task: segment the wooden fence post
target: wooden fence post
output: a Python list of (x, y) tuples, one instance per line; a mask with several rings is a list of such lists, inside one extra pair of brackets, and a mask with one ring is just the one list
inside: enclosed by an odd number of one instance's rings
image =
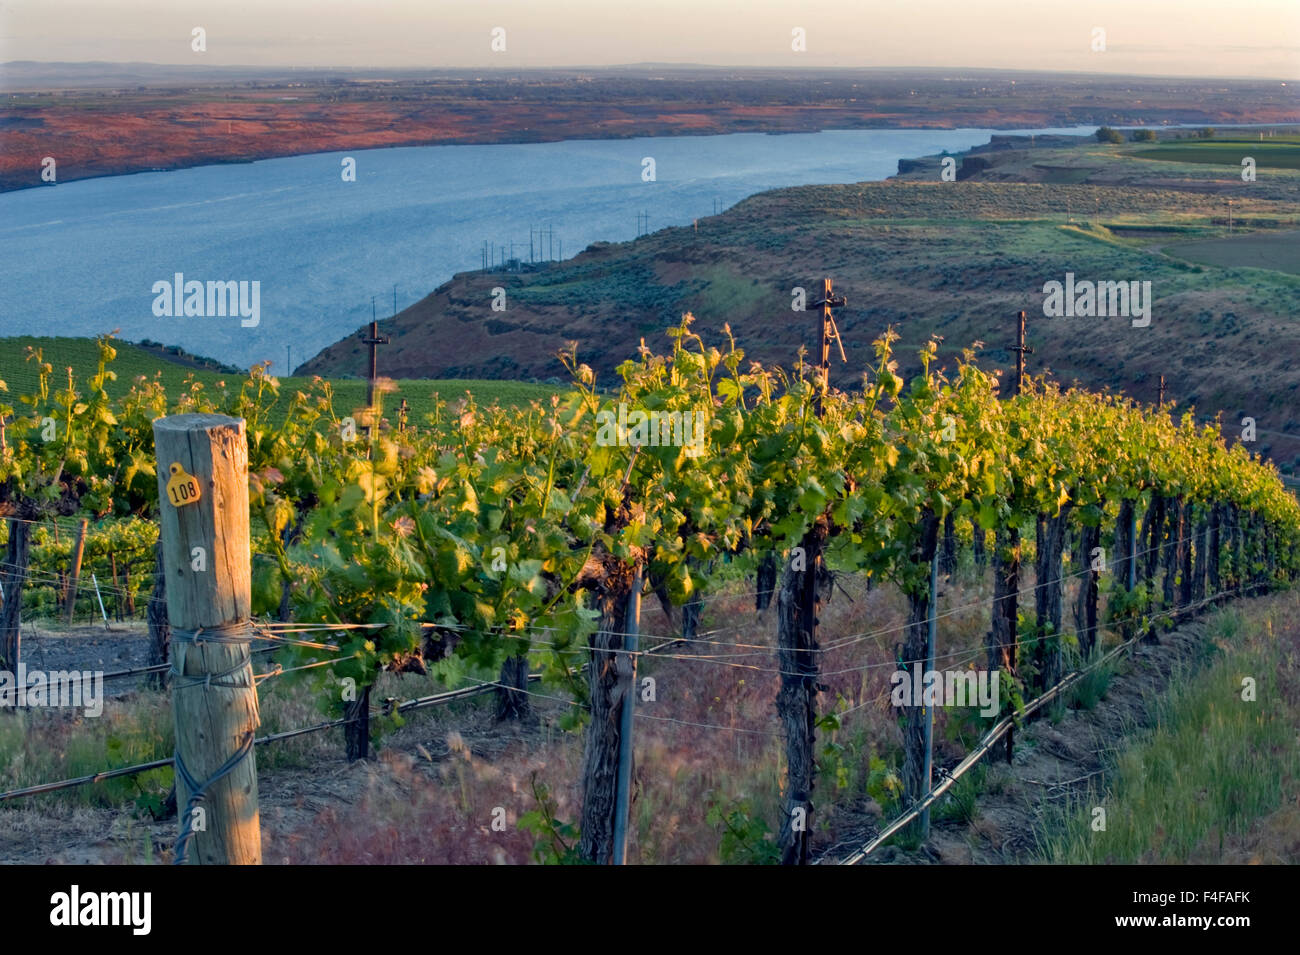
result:
[(70, 625), (73, 621), (76, 600), (78, 592), (79, 576), (83, 559), (88, 519), (82, 518), (79, 525), (71, 557), (69, 580), (66, 598), (65, 613), (65, 622)]
[[(990, 671), (1005, 671), (1014, 677), (1018, 670), (1019, 656), (1017, 627), (1021, 546), (1019, 528), (1013, 519), (996, 531), (993, 558), (994, 587), (990, 629), (987, 640), (988, 666)], [(1013, 759), (1014, 728), (1006, 734), (1006, 760), (1009, 765)]]
[(587, 639), (591, 651), (588, 672), (592, 716), (584, 740), (582, 808), (578, 852), (584, 860), (601, 865), (611, 864), (614, 856), (614, 822), (616, 813), (621, 691), (625, 687), (618, 660), (623, 647), (633, 570), (612, 557), (606, 557), (602, 567), (592, 575), (596, 590), (596, 607), (601, 613), (598, 630)]
[(154, 429), (160, 501), (161, 572), (165, 574), (168, 617), (171, 626), (172, 686), (179, 830), (176, 859), (196, 864), (261, 864), (258, 800), (253, 741), (259, 721), (257, 695), (249, 656), (251, 588), (246, 434), (244, 420), (211, 414), (185, 414), (155, 420)]
[(781, 682), (776, 701), (776, 708), (785, 732), (786, 775), (782, 822), (777, 834), (781, 865), (807, 865), (809, 858), (810, 827), (814, 808), (812, 797), (816, 768), (816, 732), (819, 662), (816, 636), (820, 599), (817, 577), (828, 532), (828, 524), (824, 517), (818, 519), (801, 540), (802, 555), (797, 556), (793, 550), (787, 560), (777, 598), (778, 622), (778, 666)]
[(3, 591), (3, 598), (0, 604), (0, 665), (16, 674), (21, 658), (21, 615), (24, 586), (29, 574), (29, 534), (31, 525), (27, 515), (36, 513), (35, 508), (25, 508), (10, 518), (8, 541), (0, 568), (0, 587)]
[(1215, 606), (1222, 602), (1221, 590), (1222, 584), (1220, 538), (1225, 506), (1221, 503), (1216, 501), (1210, 505), (1209, 521), (1207, 531), (1207, 598)]
[[(154, 586), (147, 600), (146, 615), (149, 637), (148, 665), (154, 666), (170, 662), (170, 627), (168, 617), (166, 593), (166, 578), (163, 543), (161, 535), (155, 545)], [(166, 688), (169, 682), (167, 670), (150, 673), (148, 685), (160, 690)]]
[[(937, 546), (931, 560), (928, 596), (928, 617), (926, 657), (922, 667), (923, 680), (934, 668), (936, 650), (938, 605), (937, 580), (939, 565), (941, 561), (941, 551)], [(921, 786), (922, 799), (931, 792), (933, 785), (933, 733), (935, 718), (934, 705), (923, 704), (924, 718), (924, 755)], [(919, 821), (920, 840), (928, 840), (930, 832), (930, 812), (928, 807), (922, 811)], [(951, 511), (944, 526), (951, 528)]]
[[(1084, 522), (1080, 525), (1076, 560), (1079, 565), (1088, 569), (1080, 572), (1081, 579), (1075, 602), (1074, 615), (1080, 661), (1083, 665), (1091, 662), (1097, 635), (1097, 621), (1100, 573), (1093, 561), (1093, 551), (1100, 546), (1101, 526)], [(1113, 554), (1111, 568), (1117, 575), (1122, 565), (1122, 559), (1117, 563)]]
[(623, 686), (620, 704), (619, 760), (618, 764), (614, 820), (614, 841), (612, 865), (626, 865), (628, 830), (628, 817), (631, 798), (631, 777), (634, 752), (632, 739), (633, 734), (634, 701), (637, 688), (637, 661), (640, 614), (643, 584), (641, 567), (638, 563), (628, 600), (629, 604), (625, 623), (624, 646), (625, 654), (616, 663)]
[(115, 552), (110, 549), (109, 554), (111, 577), (111, 586), (115, 592), (113, 598), (115, 610), (114, 615), (116, 622), (122, 622), (122, 594), (115, 557)]

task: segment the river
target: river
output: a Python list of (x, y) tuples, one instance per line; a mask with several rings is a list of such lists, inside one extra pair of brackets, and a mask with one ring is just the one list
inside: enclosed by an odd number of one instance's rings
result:
[[(373, 301), (380, 319), (402, 309), (455, 275), (482, 267), (485, 242), (526, 262), (532, 257), (571, 257), (593, 242), (630, 240), (642, 231), (689, 224), (759, 191), (786, 186), (878, 180), (895, 174), (899, 158), (961, 151), (987, 142), (996, 129), (831, 131), (787, 135), (741, 134), (522, 144), (432, 146), (362, 150), (84, 180), (0, 195), (0, 334), (90, 336), (115, 329), (127, 340), (153, 339), (243, 367), (269, 358), (277, 375), (370, 320)], [(168, 314), (173, 292), (155, 292), (179, 273), (189, 281), (258, 282), (256, 318)], [(355, 159), (355, 182), (343, 181), (344, 156)], [(1091, 133), (1095, 127), (1008, 132)], [(654, 159), (654, 179), (649, 182), (646, 157)]]

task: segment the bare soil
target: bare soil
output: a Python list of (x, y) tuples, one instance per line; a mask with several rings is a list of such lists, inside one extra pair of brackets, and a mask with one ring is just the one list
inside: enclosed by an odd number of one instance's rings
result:
[[(107, 629), (102, 625), (64, 627), (60, 625), (24, 621), (22, 635), (22, 657), (29, 670), (38, 669), (45, 671), (72, 670), (95, 670), (107, 672), (140, 668), (148, 665), (148, 630), (143, 622), (112, 623)], [(105, 681), (106, 692), (111, 695), (123, 695), (137, 688), (144, 677), (128, 677)]]

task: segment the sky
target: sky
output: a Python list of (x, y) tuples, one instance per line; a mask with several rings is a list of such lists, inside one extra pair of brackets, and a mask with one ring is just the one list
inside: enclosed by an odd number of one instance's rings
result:
[[(406, 68), (599, 66), (650, 62), (750, 66), (1007, 68), (1174, 76), (1300, 78), (1300, 0), (803, 0), (343, 0), (0, 0), (0, 60), (145, 62), (175, 64), (330, 67)], [(206, 52), (191, 50), (193, 28), (206, 31)], [(491, 50), (493, 28), (505, 30), (505, 51)], [(804, 30), (806, 51), (791, 49), (795, 29)], [(1105, 30), (1104, 50), (1093, 50), (1095, 28)]]

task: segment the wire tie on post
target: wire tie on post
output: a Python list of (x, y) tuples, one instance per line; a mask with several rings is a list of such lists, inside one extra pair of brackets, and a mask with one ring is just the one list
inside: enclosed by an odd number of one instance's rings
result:
[(214, 774), (200, 784), (196, 782), (181, 758), (178, 750), (174, 754), (174, 768), (190, 793), (186, 806), (181, 829), (175, 844), (173, 865), (183, 865), (186, 860), (189, 840), (193, 837), (193, 812), (206, 798), (208, 789), (231, 772), (254, 750), (254, 735), (251, 731), (246, 733), (239, 747)]

